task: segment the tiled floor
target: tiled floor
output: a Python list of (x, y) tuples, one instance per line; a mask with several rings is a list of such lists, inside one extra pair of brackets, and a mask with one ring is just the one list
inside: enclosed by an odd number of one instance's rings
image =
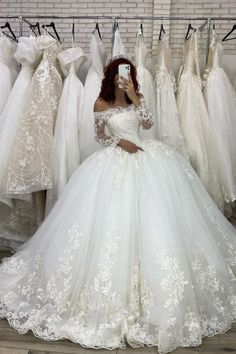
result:
[[(15, 330), (11, 328), (6, 320), (0, 320), (0, 354), (63, 354), (91, 354), (97, 351), (101, 354), (106, 354), (110, 352), (106, 350), (98, 350), (86, 349), (68, 340), (64, 340), (55, 342), (48, 342), (41, 339), (37, 338), (30, 332), (24, 335), (20, 335)], [(213, 354), (223, 354), (236, 353), (236, 323), (231, 330), (224, 334), (215, 336), (210, 338), (205, 338), (201, 347), (193, 348), (178, 349), (173, 353), (178, 354), (192, 354), (196, 353)], [(145, 347), (136, 349), (130, 348), (123, 350), (120, 349), (112, 351), (115, 354), (136, 354), (157, 353), (157, 348), (152, 347), (152, 348)], [(7, 253), (0, 252), (0, 259), (7, 255)]]

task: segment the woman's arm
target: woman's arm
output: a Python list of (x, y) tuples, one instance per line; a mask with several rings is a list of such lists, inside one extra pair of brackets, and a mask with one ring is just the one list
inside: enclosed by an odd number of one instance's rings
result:
[(138, 117), (140, 121), (143, 128), (145, 129), (149, 129), (153, 126), (154, 122), (153, 116), (151, 112), (148, 109), (146, 105), (144, 97), (140, 93), (139, 98), (140, 103), (138, 105), (134, 105), (136, 106), (135, 110)]
[(154, 122), (153, 116), (151, 112), (148, 109), (145, 102), (144, 96), (140, 93), (139, 94), (135, 92), (134, 86), (132, 80), (131, 75), (129, 75), (129, 80), (126, 79), (122, 77), (120, 78), (122, 86), (122, 88), (126, 93), (135, 106), (135, 110), (138, 117), (143, 128), (145, 129), (149, 129), (153, 126)]
[(115, 137), (109, 136), (105, 133), (105, 107), (103, 103), (99, 100), (98, 99), (95, 103), (94, 108), (94, 121), (95, 139), (97, 142), (103, 145), (107, 146), (111, 145), (112, 146), (116, 146), (120, 141), (120, 139)]

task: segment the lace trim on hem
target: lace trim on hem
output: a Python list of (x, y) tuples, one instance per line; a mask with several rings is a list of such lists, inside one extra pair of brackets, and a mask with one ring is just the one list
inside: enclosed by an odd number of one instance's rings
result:
[[(37, 337), (47, 341), (53, 341), (67, 339), (75, 343), (77, 343), (86, 348), (101, 349), (105, 349), (112, 350), (118, 348), (127, 348), (126, 341), (129, 346), (134, 348), (143, 347), (143, 345), (150, 347), (157, 346), (159, 354), (165, 354), (180, 347), (199, 347), (202, 343), (202, 339), (206, 337), (212, 337), (218, 334), (223, 334), (232, 328), (232, 324), (236, 321), (236, 317), (231, 317), (227, 323), (216, 324), (214, 328), (210, 318), (207, 322), (204, 319), (202, 323), (199, 323), (201, 327), (201, 332), (192, 337), (191, 339), (184, 337), (176, 344), (172, 344), (168, 347), (158, 345), (158, 330), (155, 336), (154, 334), (148, 333), (147, 328), (148, 325), (156, 326), (152, 323), (148, 324), (144, 323), (145, 324), (135, 323), (130, 325), (124, 334), (120, 329), (120, 336), (114, 336), (112, 340), (110, 335), (108, 340), (111, 344), (102, 343), (97, 345), (93, 344), (85, 343), (88, 336), (87, 330), (84, 335), (86, 339), (84, 341), (81, 339), (72, 335), (64, 336), (55, 333), (55, 327), (51, 326), (53, 332), (49, 333), (49, 328), (43, 322), (41, 315), (40, 313), (38, 318), (41, 320), (41, 325), (35, 326), (32, 322), (26, 326), (20, 324), (19, 322), (21, 319), (25, 322), (31, 318), (36, 319), (37, 310), (34, 310), (32, 315), (12, 311), (2, 302), (0, 302), (0, 319), (6, 319), (9, 325), (21, 334), (26, 334), (31, 330), (35, 337)], [(100, 340), (104, 340), (105, 336), (103, 334)], [(90, 336), (94, 337), (94, 332), (91, 332)], [(82, 328), (77, 331), (81, 334)], [(67, 327), (71, 329), (71, 324)], [(120, 328), (121, 330), (122, 324), (121, 322)], [(124, 321), (128, 321), (126, 318)]]

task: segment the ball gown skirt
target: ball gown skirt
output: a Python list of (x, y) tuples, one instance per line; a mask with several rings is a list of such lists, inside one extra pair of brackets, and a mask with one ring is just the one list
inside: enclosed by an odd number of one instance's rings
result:
[[(89, 348), (125, 348), (127, 344), (135, 348), (145, 345), (158, 347), (159, 353), (167, 353), (179, 346), (199, 346), (203, 337), (223, 332), (229, 329), (236, 316), (236, 232), (219, 210), (207, 193), (200, 180), (188, 162), (177, 152), (157, 140), (139, 140), (139, 146), (145, 150), (130, 154), (118, 146), (112, 144), (97, 152), (84, 161), (73, 175), (49, 215), (34, 236), (21, 246), (12, 257), (4, 259), (0, 267), (0, 318), (7, 318), (10, 325), (23, 335), (31, 329), (35, 336), (48, 340), (57, 340), (65, 338)], [(107, 120), (120, 135), (134, 124), (135, 116), (130, 110), (119, 112)]]

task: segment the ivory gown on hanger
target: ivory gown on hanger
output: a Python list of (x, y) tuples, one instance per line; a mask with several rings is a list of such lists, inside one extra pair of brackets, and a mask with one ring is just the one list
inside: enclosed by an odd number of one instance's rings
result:
[[(23, 334), (30, 330), (37, 336), (46, 340), (55, 340), (66, 338), (89, 348), (104, 348), (108, 349), (123, 348), (128, 344), (136, 348), (145, 345), (158, 347), (159, 353), (167, 353), (179, 346), (200, 346), (203, 337), (227, 331), (236, 319), (236, 231), (219, 210), (207, 193), (200, 180), (188, 162), (178, 153), (157, 140), (143, 140), (140, 136), (140, 126), (151, 127), (153, 120), (142, 98), (141, 105), (113, 108), (95, 114), (95, 125), (97, 140), (106, 147), (96, 152), (80, 165), (71, 178), (51, 212), (35, 235), (21, 247), (16, 254), (9, 258), (5, 258), (0, 266), (0, 318), (7, 318), (11, 326)], [(127, 139), (144, 149), (131, 155), (117, 145), (120, 139)], [(109, 128), (110, 136), (105, 134), (105, 125)]]
[(197, 33), (195, 31), (187, 42), (185, 41), (184, 63), (180, 71), (180, 76), (177, 94), (177, 104), (180, 116), (180, 122), (186, 148), (192, 165), (205, 186), (208, 192), (220, 208), (223, 210), (224, 206), (224, 198), (220, 187), (219, 176), (217, 170), (217, 147), (211, 133), (211, 126), (206, 105), (203, 97), (200, 73), (199, 64), (199, 59), (197, 39)]
[(95, 29), (94, 33), (92, 35), (90, 45), (90, 54), (91, 66), (88, 72), (85, 83), (84, 88), (84, 98), (83, 109), (80, 126), (79, 133), (79, 144), (80, 150), (81, 162), (91, 155), (94, 151), (100, 150), (101, 146), (95, 141), (94, 136), (94, 126), (93, 107), (96, 100), (100, 92), (101, 87), (101, 83), (104, 76), (103, 69), (105, 65), (107, 56), (105, 48), (103, 43), (99, 36), (99, 32)]
[(33, 76), (31, 84), (30, 94), (27, 99), (25, 106), (17, 132), (17, 138), (13, 145), (11, 157), (8, 166), (8, 171), (5, 183), (7, 193), (18, 194), (27, 194), (52, 188), (53, 184), (53, 133), (58, 103), (62, 87), (62, 79), (55, 65), (56, 57), (59, 51), (58, 42), (50, 36), (46, 35), (42, 35), (36, 38), (38, 50), (43, 50), (43, 58), (36, 70)]
[(218, 149), (217, 160), (221, 186), (223, 192), (225, 204), (225, 212), (230, 215), (236, 200), (236, 115), (236, 93), (227, 76), (220, 64), (220, 54), (223, 49), (221, 42), (217, 38), (217, 37), (214, 31), (209, 54), (207, 68), (204, 77), (205, 81), (204, 94), (211, 122), (212, 132), (214, 135)]
[(119, 56), (128, 57), (127, 54), (126, 48), (125, 48), (119, 31), (118, 27), (117, 27), (114, 34), (114, 41), (112, 51), (112, 58)]
[(157, 136), (159, 140), (177, 150), (184, 153), (184, 141), (181, 129), (179, 115), (175, 96), (175, 92), (177, 88), (175, 79), (174, 74), (172, 69), (170, 49), (169, 45), (169, 41), (166, 34), (162, 34), (162, 38), (158, 41), (158, 53), (155, 79), (156, 97), (157, 128)]
[(147, 106), (153, 115), (154, 119), (154, 124), (152, 128), (147, 130), (141, 129), (141, 134), (143, 138), (157, 138), (158, 136), (157, 128), (156, 109), (156, 101), (154, 83), (153, 78), (151, 72), (147, 69), (145, 64), (147, 59), (148, 51), (144, 41), (141, 28), (138, 33), (137, 38), (135, 49), (136, 63), (137, 75), (137, 79), (140, 86), (140, 91), (144, 95)]
[[(37, 50), (36, 37), (23, 37), (19, 38), (16, 52), (13, 56), (22, 67), (12, 89), (9, 97), (1, 116), (0, 147), (1, 154), (0, 165), (0, 203), (0, 215), (4, 217), (0, 219), (0, 230), (1, 235), (0, 240), (0, 245), (6, 248), (10, 248), (15, 249), (22, 243), (26, 241), (27, 237), (33, 233), (35, 221), (35, 217), (32, 211), (32, 195), (27, 196), (16, 194), (12, 195), (7, 183), (12, 179), (8, 176), (9, 170), (9, 165), (13, 152), (13, 147), (15, 142), (19, 138), (17, 134), (18, 128), (21, 123), (21, 115), (25, 107), (31, 88), (31, 79), (41, 57), (41, 51)], [(6, 218), (4, 211), (4, 205), (8, 207), (8, 212), (9, 216)]]
[[(17, 65), (15, 59), (13, 58), (16, 48), (16, 43), (12, 41), (8, 38), (3, 35), (0, 28), (0, 114), (1, 114), (6, 104), (11, 91), (12, 87), (17, 75)], [(1, 118), (0, 121), (0, 132), (2, 127), (1, 124)]]
[(83, 85), (77, 76), (78, 71), (81, 65), (85, 60), (85, 55), (80, 47), (66, 49), (58, 54), (58, 57), (62, 71), (66, 77), (63, 87), (58, 107), (54, 136), (54, 149), (53, 160), (54, 168), (53, 173), (54, 183), (52, 189), (48, 190), (47, 193), (46, 207), (47, 213), (53, 206), (65, 187), (71, 176), (79, 166), (80, 162), (79, 137), (79, 132), (82, 116), (82, 110), (84, 99), (84, 89)]

